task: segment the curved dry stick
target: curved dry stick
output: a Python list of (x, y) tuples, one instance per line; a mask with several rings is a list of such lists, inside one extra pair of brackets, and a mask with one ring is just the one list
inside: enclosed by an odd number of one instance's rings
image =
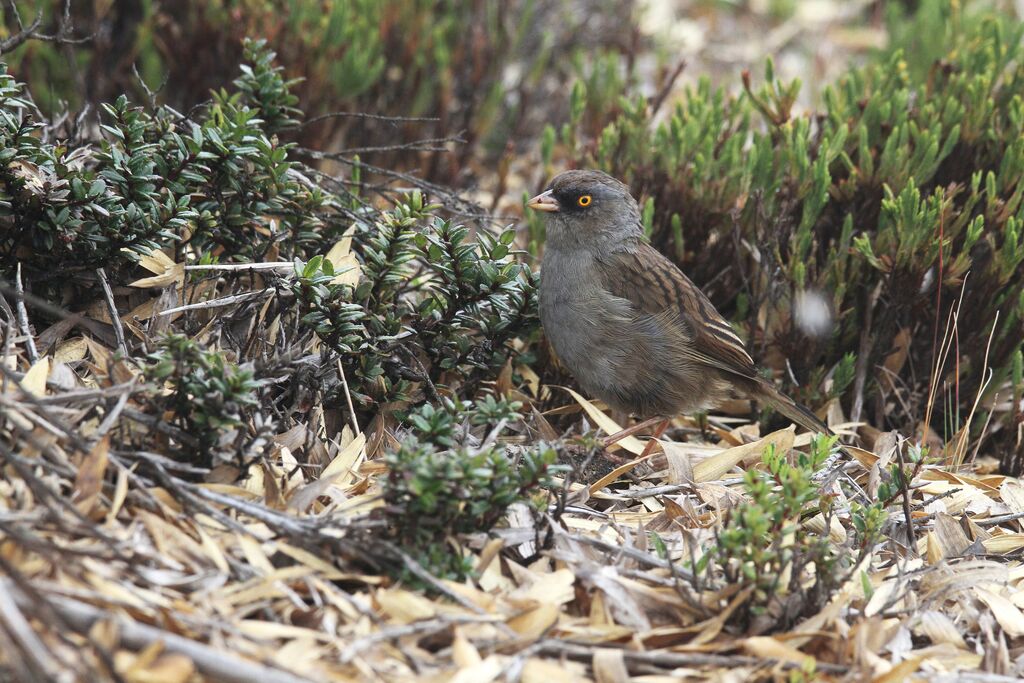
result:
[[(133, 620), (123, 615), (113, 614), (102, 609), (67, 597), (50, 595), (47, 602), (72, 628), (81, 633), (88, 633), (94, 624), (101, 620), (111, 620), (116, 624), (122, 646), (138, 652), (156, 642), (162, 642), (165, 651), (184, 655), (190, 659), (202, 675), (225, 683), (249, 683), (256, 680), (265, 683), (314, 683), (310, 679), (240, 657), (236, 655)], [(1, 580), (3, 589), (11, 595), (22, 610), (32, 610), (36, 608), (28, 597), (9, 580)]]

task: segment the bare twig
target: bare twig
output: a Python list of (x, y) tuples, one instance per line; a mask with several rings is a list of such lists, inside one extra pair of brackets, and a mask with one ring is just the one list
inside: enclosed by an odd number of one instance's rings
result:
[(348, 663), (365, 650), (383, 643), (414, 635), (423, 635), (449, 629), (453, 626), (464, 624), (494, 624), (502, 622), (500, 616), (484, 615), (449, 615), (415, 622), (403, 625), (385, 628), (353, 641), (339, 654), (339, 661), (344, 664)]
[(653, 555), (624, 544), (615, 544), (604, 540), (598, 537), (581, 534), (571, 534), (560, 530), (559, 534), (566, 539), (574, 542), (592, 546), (603, 551), (624, 556), (651, 567), (661, 568), (677, 572), (682, 577), (689, 581), (693, 578), (691, 573), (674, 566), (670, 561), (659, 558)]
[(873, 336), (872, 332), (874, 308), (881, 293), (883, 282), (879, 281), (867, 300), (865, 308), (865, 320), (861, 335), (855, 367), (855, 375), (853, 391), (854, 396), (850, 416), (851, 421), (858, 422), (863, 410), (864, 393), (869, 365)]
[(305, 127), (326, 120), (337, 118), (354, 118), (379, 121), (396, 124), (410, 122), (436, 122), (440, 120), (438, 117), (411, 117), (395, 116), (357, 112), (336, 111), (310, 118), (300, 124), (300, 127)]
[[(137, 622), (125, 616), (108, 612), (100, 608), (64, 596), (48, 596), (47, 601), (64, 619), (72, 628), (80, 633), (87, 633), (99, 621), (111, 620), (116, 624), (121, 645), (136, 651), (142, 650), (156, 643), (161, 643), (165, 651), (184, 655), (192, 661), (201, 674), (214, 680), (236, 683), (245, 683), (256, 680), (273, 683), (310, 683), (311, 680), (280, 669), (244, 659), (222, 649), (212, 647), (167, 631)], [(38, 606), (8, 580), (0, 579), (7, 591), (13, 594), (15, 602), (23, 609), (34, 609)]]
[(35, 344), (28, 317), (27, 310), (25, 304), (25, 295), (24, 286), (22, 280), (21, 265), (19, 261), (17, 265), (15, 279), (16, 297), (15, 301), (18, 321), (21, 333), (26, 337), (26, 348), (30, 362), (35, 363), (39, 357)]
[(292, 271), (296, 265), (292, 262), (286, 261), (280, 261), (278, 262), (244, 263), (230, 264), (208, 264), (186, 265), (184, 271), (208, 271), (223, 272), (246, 271), (276, 270), (281, 271)]
[(14, 35), (0, 42), (0, 54), (4, 54), (13, 50), (29, 40), (37, 40), (53, 43), (57, 45), (75, 45), (84, 43), (92, 40), (93, 35), (77, 38), (68, 37), (72, 29), (70, 19), (70, 12), (71, 0), (65, 0), (62, 16), (57, 33), (53, 34), (43, 34), (38, 31), (43, 19), (43, 8), (41, 2), (37, 12), (36, 17), (30, 25), (26, 27), (23, 23), (15, 1), (7, 0), (5, 6), (14, 18), (19, 30)]
[(355, 436), (361, 433), (355, 412), (350, 390), (347, 381), (343, 366), (339, 358), (337, 364), (338, 371), (345, 393), (346, 400), (352, 426)]
[(15, 0), (6, 0), (5, 5), (13, 18), (18, 28), (18, 32), (6, 39), (0, 42), (0, 54), (6, 53), (18, 47), (35, 36), (37, 30), (42, 23), (43, 15), (43, 8), (41, 4), (37, 7), (37, 12), (35, 18), (29, 26), (25, 27)]
[(229, 306), (237, 303), (260, 298), (275, 293), (277, 290), (271, 286), (262, 290), (233, 295), (217, 299), (167, 309), (158, 313), (157, 316), (165, 316), (186, 311), (201, 310)]
[(9, 581), (0, 580), (0, 625), (18, 645), (21, 651), (27, 658), (26, 665), (31, 665), (31, 669), (40, 674), (40, 680), (57, 680), (57, 669), (54, 665), (52, 653), (40, 639), (20, 610), (11, 594)]
[[(695, 653), (681, 653), (665, 651), (653, 651), (641, 652), (616, 648), (629, 666), (648, 665), (668, 669), (699, 667), (719, 667), (723, 668), (780, 666), (789, 669), (798, 669), (801, 665), (797, 662), (791, 662), (736, 655), (726, 655)], [(598, 651), (608, 649), (602, 646), (550, 639), (541, 640), (540, 652), (551, 655), (562, 656), (579, 661), (591, 662)], [(849, 669), (844, 666), (817, 661), (815, 670), (832, 673), (846, 673)]]
[(108, 309), (118, 346), (126, 358), (130, 354), (126, 342), (122, 322), (118, 313), (111, 288), (106, 274), (104, 268), (97, 268), (96, 273), (103, 289)]

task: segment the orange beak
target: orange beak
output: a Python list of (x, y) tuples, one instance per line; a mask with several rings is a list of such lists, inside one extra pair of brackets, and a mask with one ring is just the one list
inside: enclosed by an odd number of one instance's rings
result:
[(530, 199), (527, 203), (527, 206), (532, 209), (545, 212), (556, 212), (560, 210), (560, 206), (558, 202), (552, 195), (552, 190), (548, 190)]

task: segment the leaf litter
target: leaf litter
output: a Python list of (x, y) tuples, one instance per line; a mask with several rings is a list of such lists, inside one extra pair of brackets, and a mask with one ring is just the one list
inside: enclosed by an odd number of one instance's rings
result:
[[(692, 568), (727, 516), (743, 500), (742, 473), (757, 466), (767, 445), (785, 453), (808, 444), (792, 427), (761, 435), (756, 424), (713, 423), (704, 439), (682, 442), (664, 439), (644, 458), (645, 438), (634, 434), (616, 442), (626, 460), (587, 484), (565, 480), (561, 510), (554, 496), (542, 520), (513, 506), (503, 527), (490, 534), (452, 540), (473, 562), (475, 577), (462, 583), (433, 578), (430, 591), (413, 590), (386, 577), (385, 564), (412, 560), (373, 534), (381, 501), (382, 448), (396, 437), (385, 419), (365, 431), (347, 424), (335, 435), (313, 420), (273, 436), (268, 456), (242, 470), (195, 468), (156, 452), (122, 450), (125, 434), (159, 430), (157, 422), (139, 422), (137, 372), (101, 339), (68, 330), (49, 354), (29, 363), (24, 339), (9, 344), (2, 360), (0, 451), (5, 475), (0, 484), (0, 622), (7, 665), (57, 679), (339, 681), (388, 680), (478, 681), (621, 681), (786, 679), (796, 675), (832, 680), (901, 680), (909, 676), (952, 679), (964, 672), (984, 672), (985, 680), (1008, 680), (1023, 671), (1024, 488), (1018, 480), (993, 474), (983, 459), (953, 471), (938, 463), (916, 467), (907, 491), (915, 545), (909, 549), (902, 513), (892, 505), (885, 535), (822, 608), (780, 632), (746, 633), (729, 620), (751, 597), (750, 589), (705, 580)], [(842, 467), (842, 476), (875, 496), (900, 440), (885, 434)], [(181, 302), (221, 297), (206, 284), (188, 284), (180, 267), (156, 257), (141, 265), (159, 280), (135, 285), (182, 290)], [(612, 435), (622, 427), (598, 405), (569, 390), (567, 405), (582, 409), (581, 423)], [(841, 515), (804, 519), (805, 529), (842, 544), (851, 518)], [(158, 309), (143, 302), (124, 321), (158, 317)], [(552, 434), (551, 424), (533, 407), (541, 432)], [(203, 311), (213, 321), (227, 306)], [(347, 244), (331, 251), (343, 263)], [(524, 396), (545, 390), (537, 380)], [(681, 417), (675, 427), (693, 427)]]

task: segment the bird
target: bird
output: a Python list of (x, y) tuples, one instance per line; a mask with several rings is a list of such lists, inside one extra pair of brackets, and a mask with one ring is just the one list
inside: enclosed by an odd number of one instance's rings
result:
[(760, 372), (740, 337), (709, 299), (675, 264), (651, 246), (644, 236), (640, 208), (627, 185), (599, 170), (569, 170), (556, 175), (546, 190), (528, 200), (527, 206), (541, 214), (546, 232), (540, 275), (539, 314), (544, 331), (558, 358), (569, 369), (585, 392), (604, 401), (612, 409), (662, 423), (656, 437), (674, 416), (713, 408), (730, 398), (751, 398), (768, 405), (807, 430), (832, 435), (830, 430), (815, 414), (775, 388)]

